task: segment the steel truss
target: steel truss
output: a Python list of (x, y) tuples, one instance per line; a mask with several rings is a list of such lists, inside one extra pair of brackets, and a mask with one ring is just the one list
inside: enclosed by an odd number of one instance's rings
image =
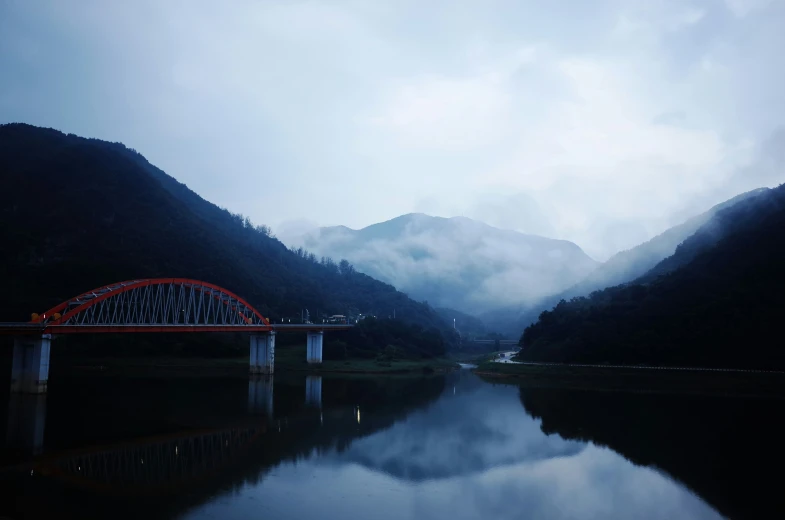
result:
[(34, 321), (46, 326), (47, 330), (58, 333), (77, 332), (102, 332), (121, 331), (128, 332), (151, 331), (218, 331), (235, 330), (258, 331), (271, 330), (269, 321), (244, 300), (230, 291), (209, 283), (190, 279), (171, 278), (167, 279), (147, 279), (127, 281), (105, 286), (80, 295), (49, 310)]

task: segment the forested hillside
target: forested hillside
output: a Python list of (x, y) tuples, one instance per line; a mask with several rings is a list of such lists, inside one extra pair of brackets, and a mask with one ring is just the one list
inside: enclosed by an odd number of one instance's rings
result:
[(141, 155), (119, 144), (84, 138), (22, 124), (0, 125), (0, 276), (5, 294), (0, 302), (0, 321), (29, 320), (31, 312), (39, 312), (88, 289), (121, 280), (150, 277), (190, 277), (215, 283), (241, 295), (273, 321), (289, 316), (298, 318), (303, 307), (310, 310), (312, 318), (326, 314), (368, 313), (383, 316), (394, 313), (397, 318), (426, 330), (433, 328), (449, 333), (450, 327), (426, 304), (415, 302), (389, 285), (355, 271), (347, 262), (318, 259), (306, 252), (294, 253), (271, 235), (267, 226), (254, 226), (250, 220), (209, 203), (165, 173), (149, 164)]
[(785, 369), (785, 349), (779, 340), (779, 324), (785, 312), (785, 301), (782, 291), (785, 286), (785, 184), (758, 196), (750, 198), (718, 212), (691, 237), (678, 247), (675, 253), (634, 283), (598, 291), (589, 296), (560, 302), (552, 311), (543, 312), (538, 322), (526, 328), (521, 339), (523, 359), (536, 361), (635, 363), (695, 366)]
[(495, 325), (501, 329), (512, 324), (518, 331), (535, 322), (543, 311), (552, 309), (562, 300), (569, 300), (576, 297), (587, 296), (594, 291), (630, 282), (646, 274), (662, 261), (674, 254), (678, 246), (711, 220), (717, 212), (751, 198), (756, 197), (767, 192), (768, 188), (760, 188), (734, 197), (714, 206), (709, 210), (663, 232), (650, 240), (628, 250), (617, 253), (595, 269), (583, 280), (562, 292), (550, 295), (533, 305), (512, 307), (483, 317), (487, 324)]

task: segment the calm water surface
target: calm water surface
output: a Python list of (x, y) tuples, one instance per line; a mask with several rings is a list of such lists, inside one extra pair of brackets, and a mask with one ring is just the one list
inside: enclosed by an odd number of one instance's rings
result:
[(238, 378), (111, 378), (97, 376), (52, 380), (48, 396), (5, 396), (6, 436), (0, 473), (3, 515), (13, 518), (73, 518), (292, 519), (559, 519), (649, 519), (784, 518), (782, 427), (785, 409), (780, 400), (587, 391), (487, 383), (465, 370), (443, 376), (363, 378), (276, 376), (274, 380)]

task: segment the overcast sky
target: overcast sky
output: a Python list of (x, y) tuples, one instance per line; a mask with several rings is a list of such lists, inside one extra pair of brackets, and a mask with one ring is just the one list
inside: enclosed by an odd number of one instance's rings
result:
[(126, 144), (209, 200), (286, 233), (297, 221), (357, 228), (413, 211), (442, 216), (465, 215), (502, 227), (574, 241), (597, 260), (634, 245), (736, 193), (785, 181), (785, 1), (779, 0), (528, 0), (221, 1), (0, 0), (0, 122), (21, 121)]

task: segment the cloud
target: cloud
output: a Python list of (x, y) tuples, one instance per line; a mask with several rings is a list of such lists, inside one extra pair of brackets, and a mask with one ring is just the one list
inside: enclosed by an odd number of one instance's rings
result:
[(501, 229), (513, 229), (523, 233), (550, 237), (557, 236), (557, 232), (551, 221), (550, 216), (552, 209), (526, 193), (513, 193), (491, 192), (478, 194), (474, 203), (464, 212), (467, 216)]
[[(524, 47), (504, 56), (493, 66), (483, 63), (477, 64), (473, 74), (452, 77), (431, 75), (420, 78), (404, 79), (385, 96), (380, 108), (381, 113), (370, 118), (370, 123), (395, 134), (405, 145), (464, 150), (486, 145), (499, 138), (507, 131), (507, 117), (513, 95), (507, 87), (507, 83), (513, 75), (536, 59), (536, 48)], [(487, 51), (479, 47), (468, 51), (472, 61), (479, 61)]]
[[(772, 165), (756, 171), (766, 141), (785, 120), (785, 68), (780, 66), (785, 5), (781, 0), (728, 0), (724, 2), (659, 0), (548, 3), (531, 0), (489, 3), (437, 0), (433, 2), (227, 1), (218, 9), (210, 2), (82, 2), (75, 5), (47, 0), (0, 4), (0, 121), (25, 121), (87, 136), (125, 142), (209, 200), (273, 226), (296, 219), (358, 228), (415, 210), (447, 216), (469, 214), (509, 221), (507, 227), (573, 240), (599, 259), (662, 231), (691, 210), (697, 213), (731, 195), (742, 170), (751, 185), (775, 182)], [(511, 196), (536, 201), (519, 212), (512, 210)]]
[(729, 10), (737, 17), (744, 17), (756, 11), (764, 9), (774, 2), (774, 0), (725, 0), (725, 3)]
[(493, 140), (502, 129), (504, 116), (509, 102), (507, 95), (500, 87), (498, 78), (482, 77), (461, 79), (441, 77), (426, 77), (401, 86), (392, 95), (380, 115), (371, 118), (371, 123), (392, 131), (407, 145), (459, 149), (481, 145)]
[(659, 125), (677, 125), (686, 121), (687, 116), (685, 111), (680, 110), (678, 111), (664, 112), (654, 117), (652, 123)]
[(573, 244), (491, 228), (485, 224), (465, 218), (439, 219), (420, 214), (413, 214), (358, 231), (340, 227), (315, 230), (299, 237), (287, 236), (286, 243), (291, 247), (303, 247), (319, 256), (348, 259), (360, 271), (387, 282), (418, 300), (426, 300), (436, 306), (453, 308), (473, 314), (509, 305), (523, 303), (531, 304), (546, 296), (568, 288), (586, 276), (597, 264)]

